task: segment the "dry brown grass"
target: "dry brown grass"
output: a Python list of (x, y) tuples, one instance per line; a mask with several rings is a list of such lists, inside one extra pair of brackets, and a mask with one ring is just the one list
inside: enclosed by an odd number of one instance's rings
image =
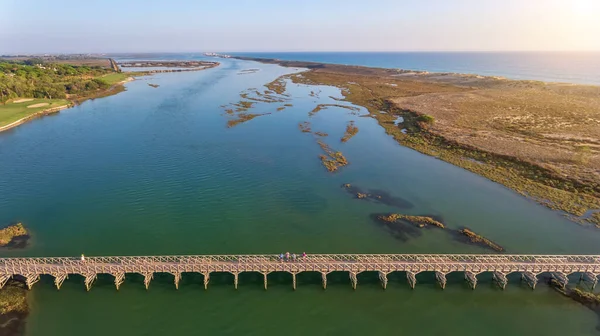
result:
[(4, 246), (9, 244), (15, 237), (26, 236), (28, 233), (24, 226), (20, 223), (10, 225), (0, 230), (0, 246)]
[(349, 140), (358, 133), (359, 129), (355, 126), (354, 121), (349, 121), (346, 127), (346, 130), (344, 135), (341, 139), (341, 142), (346, 142)]
[(286, 84), (285, 77), (281, 77), (277, 79), (266, 85), (265, 85), (269, 90), (270, 91), (265, 91), (265, 95), (268, 92), (274, 92), (280, 95), (284, 94), (286, 90)]
[(229, 128), (233, 127), (241, 123), (243, 123), (262, 115), (258, 114), (241, 113), (237, 115), (235, 119), (228, 120), (227, 125), (228, 129)]
[(483, 246), (488, 247), (496, 251), (500, 252), (504, 251), (504, 248), (484, 237), (479, 235), (472, 231), (466, 228), (459, 230), (458, 232), (467, 238), (472, 243), (479, 244)]
[(456, 142), (494, 153), (512, 157), (535, 164), (577, 180), (583, 184), (598, 185), (600, 180), (600, 95), (594, 96), (572, 92), (568, 95), (560, 94), (555, 90), (535, 88), (503, 88), (501, 89), (479, 89), (467, 92), (455, 93), (439, 93), (425, 94), (414, 97), (404, 97), (391, 99), (399, 108), (433, 116), (436, 121), (431, 127), (430, 131)]
[(408, 222), (419, 227), (433, 226), (441, 228), (445, 228), (444, 224), (430, 217), (426, 216), (418, 216), (402, 215), (398, 218), (400, 219)]
[(359, 110), (358, 108), (351, 106), (336, 104), (318, 104), (313, 110), (308, 113), (309, 117), (311, 117), (318, 113), (320, 111), (326, 109), (330, 107), (334, 107), (343, 108), (349, 110), (351, 114), (356, 115)]
[[(464, 168), (504, 185), (551, 208), (564, 211), (570, 215), (570, 219), (579, 223), (596, 223), (597, 218), (580, 218), (588, 209), (600, 209), (600, 168), (599, 153), (600, 87), (519, 81), (464, 75), (412, 74), (394, 74), (395, 70), (362, 68), (353, 73), (357, 67), (336, 66), (335, 70), (317, 67), (313, 70), (291, 78), (294, 82), (306, 84), (332, 85), (340, 88), (347, 101), (366, 107), (381, 126), (401, 144)], [(399, 115), (406, 121), (398, 126), (393, 123)], [(433, 117), (434, 122), (426, 122), (425, 115)]]
[(304, 123), (299, 123), (299, 125), (298, 126), (301, 131), (301, 132), (306, 133), (311, 133), (311, 123), (309, 122), (302, 122)]
[(327, 155), (318, 155), (326, 169), (330, 172), (336, 172), (339, 168), (348, 164), (347, 160), (344, 156), (342, 152), (336, 151), (332, 149), (326, 144), (320, 140), (316, 140), (319, 145)]

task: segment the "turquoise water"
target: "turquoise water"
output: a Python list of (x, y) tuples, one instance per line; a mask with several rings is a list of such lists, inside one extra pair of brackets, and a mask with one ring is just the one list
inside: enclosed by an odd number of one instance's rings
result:
[[(341, 108), (324, 109), (309, 120), (308, 113), (319, 103), (339, 103), (328, 96), (341, 97), (338, 89), (287, 84), (293, 107), (275, 112), (284, 103), (260, 103), (250, 113), (272, 113), (227, 129), (223, 105), (239, 101), (242, 90), (257, 88), (294, 69), (235, 60), (224, 60), (221, 67), (199, 72), (158, 74), (129, 83), (125, 93), (87, 102), (54, 116), (38, 119), (0, 135), (0, 223), (23, 221), (33, 232), (32, 246), (25, 250), (2, 251), (2, 256), (148, 255), (165, 254), (222, 254), (300, 252), (315, 253), (488, 253), (480, 248), (456, 242), (442, 231), (423, 231), (421, 236), (402, 241), (393, 237), (370, 219), (370, 214), (385, 212), (439, 215), (449, 227), (467, 226), (504, 246), (510, 253), (599, 253), (600, 232), (583, 228), (501, 186), (446, 163), (397, 145), (372, 118), (358, 117)], [(360, 334), (420, 333), (427, 334), (490, 334), (596, 335), (597, 316), (584, 307), (561, 296), (541, 283), (534, 292), (519, 283), (517, 274), (504, 292), (494, 287), (489, 275), (481, 275), (477, 290), (471, 291), (458, 274), (449, 275), (449, 284), (444, 292), (435, 285), (433, 274), (419, 273), (417, 289), (410, 290), (402, 273), (391, 275), (387, 291), (381, 290), (376, 274), (361, 273), (358, 290), (352, 291), (346, 274), (331, 274), (327, 290), (321, 290), (319, 275), (308, 273), (299, 277), (298, 290), (293, 292), (288, 274), (270, 274), (268, 291), (263, 291), (261, 274), (243, 274), (237, 292), (229, 275), (212, 275), (209, 290), (204, 292), (200, 275), (185, 273), (179, 291), (174, 288), (171, 275), (157, 275), (147, 292), (140, 276), (130, 275), (117, 293), (110, 276), (100, 276), (90, 292), (85, 292), (81, 276), (71, 276), (57, 292), (48, 276), (36, 284), (29, 298), (32, 309), (27, 328), (28, 335), (103, 335), (110, 333), (137, 335), (191, 334)], [(298, 123), (311, 120), (313, 130), (330, 133), (325, 142), (343, 153), (351, 163), (334, 175), (324, 170), (317, 156), (322, 153), (313, 136), (298, 131)], [(410, 203), (412, 207), (400, 209), (353, 198), (340, 186), (347, 182), (365, 189), (381, 189)], [(347, 120), (354, 120), (361, 131), (347, 143), (340, 142)], [(241, 69), (260, 68), (257, 73), (237, 75)], [(161, 85), (153, 89), (148, 83)]]

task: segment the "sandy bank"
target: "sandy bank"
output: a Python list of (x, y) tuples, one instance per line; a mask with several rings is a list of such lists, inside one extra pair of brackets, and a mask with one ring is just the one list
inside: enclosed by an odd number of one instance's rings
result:
[(36, 108), (46, 106), (50, 104), (48, 103), (37, 103), (39, 104), (35, 104), (27, 106), (27, 108)]
[[(51, 114), (59, 112), (59, 111), (73, 106), (73, 104), (64, 105), (43, 110), (28, 116), (20, 119), (7, 125), (0, 127), (0, 132), (5, 131), (18, 126), (28, 121), (38, 118), (42, 116)], [(42, 106), (48, 105), (48, 103), (42, 103), (41, 107)], [(28, 106), (28, 108), (34, 106), (33, 106)], [(41, 106), (35, 106), (36, 108)], [(39, 105), (41, 104), (34, 104)]]
[(34, 100), (34, 98), (26, 98), (22, 99), (18, 99), (11, 102), (13, 103), (19, 103), (26, 102)]

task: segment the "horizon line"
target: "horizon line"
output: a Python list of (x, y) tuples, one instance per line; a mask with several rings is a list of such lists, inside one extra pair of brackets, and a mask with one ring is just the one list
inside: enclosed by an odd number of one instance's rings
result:
[(209, 50), (197, 51), (130, 51), (78, 52), (33, 52), (28, 53), (22, 52), (18, 52), (10, 53), (0, 52), (1, 56), (13, 56), (24, 55), (28, 56), (47, 55), (65, 55), (88, 54), (151, 54), (170, 53), (174, 54), (185, 53), (202, 53), (211, 52), (227, 54), (228, 53), (599, 53), (600, 49), (596, 50), (282, 50), (246, 51), (213, 51)]

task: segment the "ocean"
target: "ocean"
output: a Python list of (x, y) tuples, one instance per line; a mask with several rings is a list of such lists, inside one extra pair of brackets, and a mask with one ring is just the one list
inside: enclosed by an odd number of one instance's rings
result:
[(230, 55), (305, 61), (387, 68), (396, 68), (434, 72), (447, 72), (476, 74), (490, 76), (500, 76), (512, 79), (535, 80), (550, 82), (566, 82), (571, 83), (600, 85), (600, 52), (259, 52), (254, 53), (246, 52), (235, 52)]

